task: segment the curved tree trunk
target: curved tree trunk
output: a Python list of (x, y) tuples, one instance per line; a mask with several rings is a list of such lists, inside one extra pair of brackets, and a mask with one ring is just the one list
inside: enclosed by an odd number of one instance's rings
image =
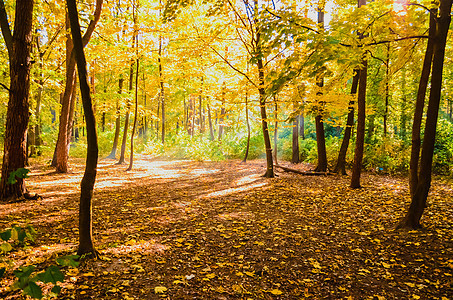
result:
[(432, 65), (431, 86), (429, 98), (423, 144), (420, 162), (420, 171), (418, 174), (418, 180), (412, 200), (406, 215), (398, 224), (397, 228), (403, 228), (416, 229), (421, 227), (420, 220), (423, 214), (426, 204), (431, 182), (432, 165), (438, 115), (440, 105), (442, 84), (442, 76), (446, 44), (446, 40), (448, 35), (448, 31), (451, 20), (451, 14), (452, 0), (441, 0), (439, 10), (439, 16), (437, 19), (437, 28), (434, 39)]
[(242, 163), (246, 163), (248, 157), (250, 145), (250, 140), (251, 132), (249, 116), (248, 107), (248, 92), (246, 89), (245, 102), (246, 115), (247, 133), (247, 141), (245, 154)]
[(425, 54), (423, 64), (416, 101), (414, 115), (412, 130), (412, 142), (410, 163), (409, 180), (410, 192), (411, 196), (414, 196), (416, 187), (418, 182), (418, 169), (420, 152), (421, 140), (420, 133), (424, 107), (425, 105), (425, 97), (428, 84), (434, 49), (434, 40), (436, 32), (436, 21), (435, 17), (437, 14), (437, 9), (432, 9), (431, 11), (429, 25), (429, 37)]
[[(68, 37), (66, 45), (66, 79), (65, 90), (63, 95), (58, 138), (55, 150), (55, 154), (56, 160), (52, 162), (52, 166), (55, 166), (57, 172), (64, 173), (68, 172), (69, 143), (67, 138), (70, 127), (70, 123), (73, 117), (70, 115), (72, 102), (76, 100), (72, 98), (75, 85), (75, 73), (76, 63), (75, 56), (73, 52), (73, 43), (68, 32)], [(102, 8), (102, 4), (103, 0), (96, 0), (96, 8), (92, 18), (82, 39), (82, 44), (84, 48), (87, 45), (95, 28), (98, 21), (99, 21)], [(67, 29), (69, 29), (69, 20), (67, 17)]]
[(81, 182), (81, 190), (79, 214), (79, 244), (77, 254), (79, 255), (90, 254), (96, 256), (96, 251), (93, 244), (92, 237), (92, 198), (96, 175), (96, 170), (98, 158), (98, 150), (96, 126), (95, 118), (93, 110), (87, 75), (86, 63), (80, 29), (76, 4), (76, 0), (67, 0), (68, 12), (71, 25), (71, 31), (74, 43), (74, 49), (77, 62), (81, 93), (87, 129), (87, 141), (88, 145), (85, 172)]
[[(128, 99), (127, 106), (127, 110), (126, 114), (124, 127), (122, 140), (121, 151), (119, 160), (116, 164), (123, 164), (125, 161), (125, 155), (127, 139), (127, 133), (129, 125), (130, 105), (131, 105)], [(134, 64), (132, 63), (130, 67), (129, 86), (129, 91), (131, 91), (133, 87), (133, 79), (134, 67), (133, 69)]]
[(346, 163), (346, 156), (352, 132), (352, 129), (354, 125), (354, 100), (357, 90), (359, 80), (359, 76), (360, 70), (356, 68), (353, 78), (351, 89), (351, 95), (353, 95), (353, 99), (349, 103), (347, 119), (345, 130), (336, 165), (333, 173), (341, 174), (342, 175), (346, 175), (346, 171), (345, 167)]
[(24, 179), (18, 178), (16, 184), (8, 184), (8, 179), (11, 172), (25, 167), (27, 153), (26, 142), (27, 130), (29, 118), (29, 99), (30, 77), (31, 60), (30, 55), (32, 39), (32, 31), (33, 9), (34, 1), (30, 0), (17, 0), (15, 14), (14, 31), (12, 36), (6, 16), (3, 0), (0, 4), (0, 14), (3, 35), (8, 49), (10, 64), (10, 79), (9, 98), (7, 110), (6, 125), (4, 141), (4, 151), (0, 187), (0, 199), (19, 198), (24, 196), (28, 196), (25, 185)]

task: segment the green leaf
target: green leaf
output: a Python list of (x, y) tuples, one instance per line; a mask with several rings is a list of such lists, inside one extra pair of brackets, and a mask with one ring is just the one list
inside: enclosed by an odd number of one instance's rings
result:
[(30, 296), (33, 298), (37, 299), (41, 299), (43, 296), (41, 288), (35, 283), (33, 282), (29, 282), (29, 283), (23, 290), (25, 294)]
[(8, 252), (12, 250), (12, 247), (10, 243), (6, 242), (2, 243), (0, 246), (0, 250), (4, 253)]
[(4, 241), (8, 241), (11, 237), (11, 229), (9, 229), (5, 231), (0, 233), (0, 238)]
[(62, 288), (60, 286), (56, 285), (52, 288), (51, 293), (53, 293), (57, 295), (61, 292)]
[(64, 275), (60, 270), (58, 266), (53, 265), (49, 267), (48, 267), (45, 272), (40, 273), (36, 276), (38, 280), (43, 282), (46, 283), (51, 283), (56, 284), (58, 281), (63, 282), (64, 280)]
[(56, 259), (56, 261), (59, 265), (64, 266), (78, 267), (79, 263), (78, 261), (75, 261), (81, 257), (77, 255), (68, 255), (66, 256), (60, 257)]
[(11, 172), (8, 178), (8, 184), (14, 184), (17, 182), (16, 177), (19, 178), (27, 178), (30, 176), (26, 175), (31, 171), (28, 169), (24, 168), (20, 168), (16, 170)]
[(19, 228), (17, 232), (18, 232), (18, 241), (21, 243), (23, 243), (25, 239), (27, 236), (27, 234), (25, 230), (21, 228)]
[(6, 268), (2, 267), (4, 268), (0, 268), (0, 278), (2, 278), (6, 270)]

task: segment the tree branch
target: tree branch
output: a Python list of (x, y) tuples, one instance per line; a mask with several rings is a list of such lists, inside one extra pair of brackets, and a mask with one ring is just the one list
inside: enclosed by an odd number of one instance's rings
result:
[(0, 86), (4, 88), (9, 92), (10, 92), (10, 90), (7, 86), (2, 83), (0, 83)]
[(7, 13), (5, 8), (4, 1), (0, 0), (0, 25), (1, 29), (5, 42), (8, 51), (9, 57), (10, 59), (12, 56), (13, 38), (9, 24), (8, 19)]

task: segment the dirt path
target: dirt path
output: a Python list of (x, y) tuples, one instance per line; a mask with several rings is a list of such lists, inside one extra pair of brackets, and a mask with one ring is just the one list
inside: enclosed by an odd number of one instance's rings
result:
[[(321, 298), (338, 299), (350, 297), (354, 299), (451, 299), (453, 295), (453, 192), (451, 186), (435, 182), (430, 197), (430, 205), (423, 219), (426, 229), (418, 232), (395, 232), (393, 228), (407, 207), (407, 180), (364, 174), (364, 189), (352, 190), (348, 188), (348, 177), (312, 177), (280, 173), (276, 179), (263, 179), (264, 162), (254, 161), (245, 165), (234, 162), (153, 161), (145, 156), (135, 162), (133, 171), (125, 172), (126, 166), (116, 166), (112, 160), (101, 160), (95, 191), (93, 223), (95, 242), (103, 258), (96, 261), (87, 261), (77, 269), (68, 269), (60, 299), (317, 299)], [(26, 250), (14, 252), (15, 268), (22, 264), (36, 264), (41, 267), (52, 261), (54, 257), (75, 252), (77, 244), (77, 218), (79, 186), (83, 171), (82, 161), (74, 161), (72, 167), (73, 172), (67, 175), (55, 174), (45, 168), (34, 168), (28, 183), (30, 190), (44, 196), (40, 201), (0, 205), (0, 230), (14, 223), (31, 224), (39, 231), (36, 244)], [(0, 297), (14, 299), (18, 294), (0, 289)], [(5, 286), (11, 283), (13, 277), (10, 272), (0, 283)]]

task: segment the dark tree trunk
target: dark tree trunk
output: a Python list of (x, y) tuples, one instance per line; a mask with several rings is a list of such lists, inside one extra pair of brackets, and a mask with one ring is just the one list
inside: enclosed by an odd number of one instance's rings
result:
[(250, 142), (251, 131), (249, 118), (248, 105), (248, 93), (247, 88), (246, 86), (245, 103), (246, 116), (247, 134), (247, 141), (245, 154), (242, 163), (246, 163), (249, 154)]
[(96, 175), (96, 171), (98, 159), (98, 148), (96, 126), (95, 117), (93, 111), (90, 90), (88, 82), (85, 55), (84, 55), (82, 39), (78, 17), (76, 2), (75, 0), (67, 0), (68, 14), (70, 19), (72, 36), (74, 43), (74, 49), (77, 63), (82, 101), (86, 120), (87, 134), (87, 154), (85, 172), (81, 184), (81, 190), (79, 214), (79, 244), (77, 254), (79, 255), (90, 254), (96, 256), (96, 251), (93, 244), (92, 235), (92, 199)]
[(346, 156), (352, 132), (352, 129), (354, 125), (354, 100), (357, 90), (359, 80), (359, 76), (360, 70), (356, 69), (353, 78), (351, 89), (351, 95), (353, 95), (352, 99), (349, 103), (349, 108), (348, 106), (349, 111), (347, 117), (346, 128), (345, 126), (344, 134), (337, 161), (337, 163), (333, 172), (342, 175), (346, 175), (346, 168), (345, 170), (346, 162)]
[[(362, 166), (363, 152), (364, 148), (365, 132), (366, 110), (366, 95), (367, 73), (367, 61), (365, 57), (362, 60), (362, 67), (360, 71), (359, 81), (358, 98), (357, 129), (356, 138), (356, 142), (354, 156), (354, 161), (352, 171), (350, 188), (360, 188), (360, 178)], [(359, 8), (364, 5), (366, 5), (366, 0), (358, 0), (358, 6)], [(363, 33), (359, 33), (361, 40), (364, 36)]]
[[(116, 106), (116, 111), (115, 130), (114, 139), (112, 148), (111, 152), (107, 158), (114, 159), (116, 158), (116, 153), (119, 139), (120, 127), (121, 124), (120, 111), (119, 99), (117, 99)], [(119, 87), (118, 94), (121, 95), (122, 93), (122, 89), (124, 80), (121, 75), (119, 82)]]
[(418, 182), (418, 170), (421, 141), (421, 126), (425, 104), (425, 99), (430, 73), (434, 48), (434, 40), (436, 32), (436, 21), (435, 17), (437, 14), (437, 9), (432, 9), (430, 14), (429, 29), (429, 37), (425, 54), (423, 64), (416, 101), (414, 115), (412, 130), (412, 142), (410, 164), (409, 177), (410, 195), (414, 196), (416, 187)]
[(158, 60), (159, 74), (160, 94), (160, 99), (162, 108), (161, 111), (161, 124), (162, 122), (161, 129), (161, 136), (162, 144), (166, 143), (165, 142), (165, 99), (164, 86), (162, 64), (162, 58), (161, 60), (162, 54), (162, 38), (160, 35), (159, 40)]
[[(315, 168), (315, 172), (327, 172), (327, 157), (325, 141), (324, 122), (323, 124), (324, 105), (325, 105), (324, 101), (320, 101), (317, 105), (317, 113), (315, 119), (316, 136), (317, 146), (317, 150), (318, 158), (317, 167)], [(324, 7), (325, 3), (321, 0), (318, 4), (318, 23), (319, 27), (324, 28)], [(316, 84), (321, 90), (324, 84), (324, 80), (323, 75), (320, 74)], [(322, 95), (322, 91), (318, 92), (318, 96)]]
[(9, 98), (7, 110), (3, 160), (0, 187), (0, 199), (4, 199), (27, 197), (27, 193), (24, 179), (18, 178), (16, 184), (8, 184), (8, 180), (10, 173), (20, 168), (25, 167), (27, 153), (26, 142), (27, 130), (29, 118), (29, 99), (30, 77), (31, 60), (30, 55), (32, 39), (32, 32), (33, 10), (34, 0), (17, 0), (16, 4), (14, 28), (12, 36), (6, 17), (3, 0), (0, 4), (0, 15), (2, 27), (2, 32), (9, 51), (10, 69), (10, 79)]
[(299, 143), (299, 122), (298, 117), (295, 117), (294, 122), (293, 120), (292, 137), (292, 158), (291, 163), (295, 164), (300, 163)]
[[(62, 102), (62, 108), (60, 118), (59, 132), (55, 151), (56, 158), (55, 165), (51, 164), (56, 167), (56, 171), (62, 173), (68, 173), (69, 142), (67, 137), (70, 132), (73, 115), (71, 115), (71, 102), (74, 101), (73, 96), (73, 91), (76, 83), (75, 80), (75, 64), (76, 66), (75, 57), (73, 50), (73, 43), (68, 32), (68, 39), (66, 45), (66, 58), (67, 62), (66, 67), (66, 82)], [(93, 16), (82, 39), (82, 44), (84, 48), (87, 45), (98, 21), (99, 21), (102, 8), (102, 4), (103, 0), (96, 0), (96, 8)], [(67, 23), (67, 28), (69, 28), (69, 23)]]
[(385, 105), (383, 119), (383, 129), (384, 137), (388, 136), (387, 135), (388, 129), (388, 124), (387, 126), (388, 121), (389, 103), (390, 94), (389, 96), (390, 75), (389, 77), (390, 69), (390, 43), (387, 44), (386, 65), (386, 73), (385, 94)]
[(136, 66), (135, 85), (135, 106), (134, 119), (132, 131), (131, 136), (131, 145), (130, 162), (129, 166), (127, 170), (128, 171), (132, 170), (133, 165), (134, 145), (134, 136), (136, 128), (137, 119), (138, 111), (138, 79), (139, 65), (139, 61), (137, 58), (136, 62)]
[(350, 187), (353, 188), (360, 188), (360, 178), (362, 166), (363, 153), (364, 147), (365, 132), (366, 110), (366, 95), (367, 73), (367, 61), (365, 58), (362, 63), (362, 68), (360, 71), (359, 81), (358, 96), (358, 108), (356, 141), (354, 157), (354, 162), (352, 170), (351, 182)]
[(299, 126), (300, 126), (299, 130), (299, 134), (303, 141), (304, 139), (305, 141), (305, 122), (304, 111), (302, 108), (302, 111), (299, 117)]
[(431, 84), (424, 136), (420, 161), (420, 170), (418, 174), (418, 180), (412, 200), (406, 215), (397, 226), (399, 228), (405, 228), (416, 229), (421, 227), (420, 220), (423, 214), (426, 204), (431, 182), (432, 165), (436, 132), (436, 128), (441, 97), (442, 81), (442, 76), (446, 44), (446, 40), (448, 35), (448, 31), (451, 20), (451, 14), (452, 0), (441, 0), (439, 10), (439, 16), (437, 19), (437, 28), (434, 39), (432, 66)]
[(199, 99), (199, 122), (200, 126), (199, 130), (201, 135), (204, 131), (204, 125), (202, 115), (202, 103), (203, 85), (203, 77), (201, 77), (201, 85)]
[[(127, 133), (129, 125), (130, 111), (131, 102), (128, 100), (127, 105), (127, 110), (125, 120), (123, 135), (122, 140), (121, 151), (119, 160), (116, 164), (123, 164), (125, 161), (125, 155), (127, 139)], [(131, 63), (130, 67), (129, 86), (129, 91), (132, 91), (133, 85), (134, 63)]]

